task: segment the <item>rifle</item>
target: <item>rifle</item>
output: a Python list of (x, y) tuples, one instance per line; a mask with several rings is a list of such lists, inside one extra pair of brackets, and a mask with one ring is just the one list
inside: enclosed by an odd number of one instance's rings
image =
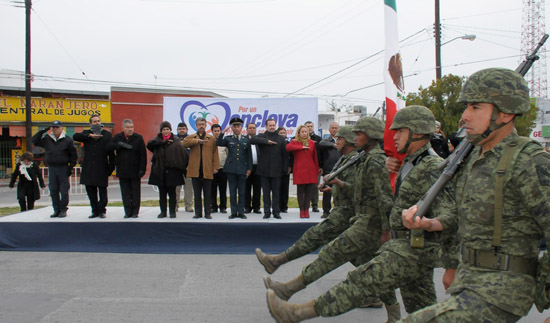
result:
[(360, 159), (366, 154), (365, 150), (361, 150), (358, 154), (349, 159), (346, 163), (330, 173), (324, 182), (323, 188), (324, 187), (328, 185), (326, 183), (331, 181), (334, 179), (345, 170), (351, 167), (352, 166)]
[[(418, 217), (423, 217), (427, 212), (438, 194), (453, 177), (458, 169), (464, 164), (464, 162), (471, 152), (474, 146), (467, 140), (463, 139), (450, 156), (437, 167), (444, 170), (443, 171), (439, 178), (425, 194), (416, 204), (418, 209), (413, 218), (413, 222)], [(539, 58), (536, 54), (540, 48), (544, 45), (549, 36), (545, 34), (531, 54), (527, 56), (523, 62), (518, 67), (515, 71), (524, 76), (533, 64)], [(461, 128), (457, 134), (458, 137), (465, 136), (465, 129)]]

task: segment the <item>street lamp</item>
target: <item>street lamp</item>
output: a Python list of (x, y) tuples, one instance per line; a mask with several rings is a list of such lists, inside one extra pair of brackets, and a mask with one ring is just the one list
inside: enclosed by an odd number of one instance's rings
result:
[(441, 79), (442, 75), (441, 52), (441, 46), (445, 45), (457, 39), (468, 40), (472, 41), (476, 39), (476, 35), (474, 34), (467, 34), (465, 35), (456, 37), (442, 44), (441, 45), (440, 41), (436, 41), (436, 80)]

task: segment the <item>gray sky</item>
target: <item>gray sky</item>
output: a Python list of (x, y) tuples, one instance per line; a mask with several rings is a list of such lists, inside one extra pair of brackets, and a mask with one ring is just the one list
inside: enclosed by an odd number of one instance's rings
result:
[[(110, 84), (121, 86), (137, 86), (190, 88), (213, 91), (231, 97), (281, 97), (289, 94), (319, 97), (322, 101), (334, 99), (341, 103), (366, 105), (372, 113), (384, 99), (382, 73), (383, 53), (374, 55), (384, 49), (383, 0), (165, 0), (34, 0), (32, 16), (32, 73), (65, 81), (60, 83), (38, 77), (33, 87), (75, 88), (108, 91)], [(483, 68), (497, 66), (515, 69), (520, 61), (522, 0), (463, 0), (459, 1), (441, 0), (442, 43), (465, 34), (477, 34), (476, 41), (455, 40), (443, 46), (442, 55), (443, 73), (466, 75)], [(406, 92), (415, 91), (421, 86), (428, 87), (435, 77), (434, 39), (433, 34), (434, 0), (397, 0), (400, 40), (415, 35), (400, 44), (403, 61)], [(2, 42), (0, 69), (24, 70), (24, 9), (12, 7), (10, 0), (0, 0), (0, 38)]]

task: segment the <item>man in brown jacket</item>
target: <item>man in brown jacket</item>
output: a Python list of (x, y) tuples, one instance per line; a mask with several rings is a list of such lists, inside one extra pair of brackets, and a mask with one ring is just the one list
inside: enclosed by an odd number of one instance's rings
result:
[(183, 146), (190, 149), (189, 161), (186, 175), (192, 179), (194, 195), (195, 213), (194, 218), (201, 218), (203, 206), (201, 195), (202, 190), (204, 197), (204, 211), (206, 219), (211, 219), (211, 199), (213, 175), (217, 173), (218, 169), (220, 168), (219, 163), (218, 150), (213, 136), (206, 134), (206, 119), (201, 117), (196, 119), (196, 125), (197, 133), (187, 136), (183, 141)]

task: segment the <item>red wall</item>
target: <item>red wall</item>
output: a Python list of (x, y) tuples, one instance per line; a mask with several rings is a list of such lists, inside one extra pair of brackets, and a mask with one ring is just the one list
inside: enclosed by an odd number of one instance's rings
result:
[[(128, 91), (111, 91), (111, 119), (114, 124), (113, 135), (122, 132), (122, 121), (125, 119), (132, 119), (134, 123), (134, 128), (135, 132), (143, 136), (145, 144), (159, 133), (159, 128), (163, 115), (163, 105), (164, 97), (209, 97), (211, 96), (186, 94), (162, 93), (152, 93), (132, 92), (130, 88)], [(147, 164), (147, 174), (144, 178), (148, 177), (150, 166), (150, 161)], [(176, 130), (177, 125), (172, 125), (172, 132), (176, 134)], [(152, 158), (152, 153), (147, 151), (148, 161)]]

